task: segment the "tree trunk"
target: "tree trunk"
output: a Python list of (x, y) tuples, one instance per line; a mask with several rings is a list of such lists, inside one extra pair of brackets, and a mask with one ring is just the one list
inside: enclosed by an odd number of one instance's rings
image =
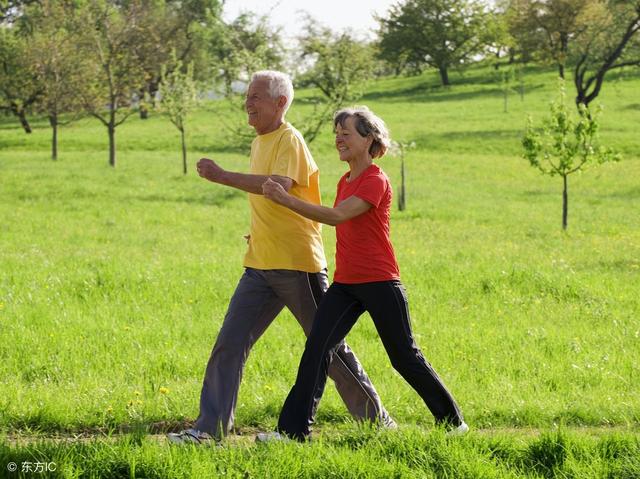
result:
[(57, 144), (58, 128), (57, 113), (54, 112), (49, 115), (49, 121), (52, 128), (52, 141), (51, 150), (52, 160), (55, 161), (57, 160)]
[[(584, 79), (588, 72), (588, 53), (584, 53), (578, 60), (575, 67), (574, 82), (577, 90), (576, 105), (578, 108), (581, 103), (587, 106), (597, 97), (602, 87), (606, 73), (613, 68), (618, 68), (622, 65), (616, 62), (623, 53), (629, 41), (638, 33), (639, 29), (638, 25), (640, 21), (640, 6), (636, 6), (636, 12), (629, 22), (623, 36), (602, 62), (597, 68), (596, 72)], [(636, 64), (636, 62), (630, 62), (626, 64)]]
[(147, 108), (146, 107), (146, 106), (141, 105), (139, 109), (140, 119), (144, 120), (148, 119), (148, 115), (149, 113)]
[(10, 106), (11, 111), (18, 117), (22, 127), (23, 127), (24, 131), (28, 134), (32, 133), (32, 130), (26, 118), (25, 110), (14, 103), (13, 102)]
[(115, 137), (115, 126), (112, 122), (108, 124), (109, 146), (109, 165), (115, 168), (116, 166), (116, 160)]
[(565, 79), (565, 66), (567, 55), (569, 38), (567, 33), (563, 32), (560, 36), (560, 53), (561, 57), (558, 63), (559, 71), (560, 78)]
[(567, 229), (568, 206), (568, 202), (567, 179), (567, 175), (563, 175), (563, 206), (562, 219), (562, 223), (563, 231)]
[(401, 160), (401, 183), (399, 199), (399, 211), (404, 211), (406, 207), (405, 186), (405, 173), (404, 158), (402, 155)]
[(504, 105), (503, 109), (504, 113), (507, 113), (508, 111), (508, 96), (509, 92), (508, 88), (508, 84), (504, 87), (503, 91), (504, 101)]
[(187, 173), (187, 154), (185, 138), (184, 128), (180, 128), (181, 136), (182, 147), (183, 169), (183, 174), (186, 175)]
[(442, 85), (445, 86), (449, 86), (450, 84), (448, 75), (448, 71), (446, 66), (440, 66), (439, 68), (439, 72), (441, 79)]

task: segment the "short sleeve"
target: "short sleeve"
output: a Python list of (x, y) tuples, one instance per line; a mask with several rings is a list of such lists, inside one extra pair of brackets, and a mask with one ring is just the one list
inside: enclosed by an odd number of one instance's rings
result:
[(388, 188), (388, 183), (385, 177), (379, 174), (366, 176), (359, 185), (354, 193), (355, 196), (363, 200), (377, 208), (384, 196)]
[(276, 153), (276, 159), (271, 174), (282, 176), (290, 178), (299, 185), (305, 187), (309, 185), (309, 179), (317, 170), (315, 163), (305, 144), (293, 134), (285, 134), (281, 140)]

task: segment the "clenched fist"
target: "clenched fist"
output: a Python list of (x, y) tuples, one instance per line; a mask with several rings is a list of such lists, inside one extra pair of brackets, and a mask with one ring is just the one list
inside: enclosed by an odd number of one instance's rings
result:
[(200, 177), (207, 179), (213, 182), (219, 182), (226, 171), (223, 169), (212, 160), (205, 158), (201, 158), (198, 162), (196, 168), (198, 173)]
[(267, 198), (281, 205), (285, 205), (289, 195), (282, 185), (268, 178), (262, 185), (263, 195)]

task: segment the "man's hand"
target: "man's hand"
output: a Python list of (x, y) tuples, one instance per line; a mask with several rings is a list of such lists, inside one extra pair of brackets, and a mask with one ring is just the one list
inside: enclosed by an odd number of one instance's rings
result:
[(274, 181), (269, 178), (262, 184), (263, 195), (267, 198), (277, 203), (285, 206), (289, 195), (280, 183)]
[(223, 177), (226, 172), (212, 160), (205, 158), (201, 158), (197, 164), (197, 171), (199, 176), (213, 182), (220, 183)]

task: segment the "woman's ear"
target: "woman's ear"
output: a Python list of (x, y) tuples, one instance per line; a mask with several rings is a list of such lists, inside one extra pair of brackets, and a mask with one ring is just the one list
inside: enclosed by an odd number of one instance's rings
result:
[(367, 145), (369, 150), (371, 146), (373, 144), (375, 140), (372, 134), (370, 132), (367, 136)]

